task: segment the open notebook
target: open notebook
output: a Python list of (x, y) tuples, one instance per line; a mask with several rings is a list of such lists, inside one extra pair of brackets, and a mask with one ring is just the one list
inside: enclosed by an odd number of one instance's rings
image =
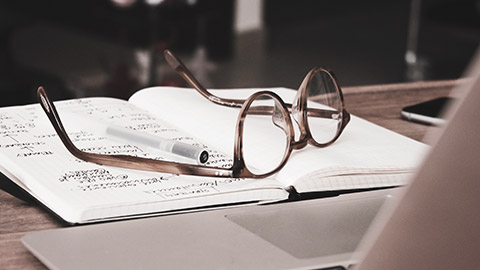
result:
[[(79, 160), (70, 154), (60, 141), (39, 104), (0, 108), (0, 168), (3, 173), (61, 218), (69, 223), (85, 223), (158, 214), (174, 211), (185, 211), (214, 206), (236, 205), (240, 203), (263, 203), (286, 200), (292, 192), (297, 193), (361, 189), (402, 185), (418, 164), (426, 149), (425, 145), (354, 116), (338, 141), (326, 148), (310, 147), (294, 152), (284, 168), (272, 177), (258, 180), (248, 179), (211, 178), (148, 172), (96, 165)], [(211, 156), (206, 165), (215, 166), (229, 166), (233, 152), (235, 125), (239, 110), (216, 105), (208, 101), (191, 88), (155, 87), (138, 91), (127, 101), (109, 98), (86, 98), (56, 102), (57, 109), (72, 140), (78, 148), (91, 152), (113, 154), (127, 154), (150, 158), (188, 162), (172, 155), (133, 144), (110, 139), (105, 134), (105, 127), (112, 124), (134, 130), (205, 147)], [(245, 98), (258, 89), (231, 89), (211, 92), (220, 96), (234, 98)], [(282, 88), (271, 89), (287, 101), (293, 100), (296, 91)], [(263, 166), (269, 161), (259, 161), (255, 166)]]

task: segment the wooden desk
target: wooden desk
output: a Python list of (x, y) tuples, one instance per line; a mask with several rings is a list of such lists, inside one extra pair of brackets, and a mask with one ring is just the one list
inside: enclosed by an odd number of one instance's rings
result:
[[(438, 82), (414, 83), (353, 87), (347, 87), (343, 88), (347, 110), (353, 114), (412, 138), (421, 141), (427, 130), (436, 128), (408, 122), (400, 118), (400, 111), (403, 106), (449, 94), (453, 86), (457, 81), (442, 81)], [(20, 238), (28, 232), (62, 227), (62, 225), (58, 220), (39, 206), (26, 203), (1, 190), (0, 193), (0, 269), (45, 269), (42, 263), (29, 253), (21, 243)]]

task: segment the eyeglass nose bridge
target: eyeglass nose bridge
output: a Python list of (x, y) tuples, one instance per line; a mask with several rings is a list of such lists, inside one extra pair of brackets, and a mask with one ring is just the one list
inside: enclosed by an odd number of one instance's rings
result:
[(305, 148), (308, 144), (308, 139), (305, 139), (305, 137), (303, 138), (301, 138), (297, 141), (292, 141), (291, 146), (290, 146), (292, 150), (299, 150)]
[[(311, 140), (311, 136), (307, 129), (305, 122), (305, 113), (306, 101), (304, 100), (305, 96), (301, 91), (305, 88), (300, 87), (300, 90), (298, 90), (293, 102), (292, 101), (291, 113), (292, 117), (296, 123), (298, 128), (299, 133), (298, 140), (292, 142), (291, 147), (292, 149), (297, 150), (305, 148), (308, 144), (309, 140)], [(302, 86), (304, 83), (302, 81)]]
[(300, 99), (302, 95), (301, 91), (297, 91), (297, 92), (292, 103), (291, 112), (291, 114), (296, 123), (300, 126), (302, 126), (301, 124), (302, 114), (304, 103), (301, 99)]
[(310, 132), (307, 129), (307, 124), (305, 123), (306, 119), (307, 96), (306, 91), (310, 80), (313, 75), (317, 70), (316, 68), (310, 70), (304, 78), (300, 85), (292, 103), (291, 112), (292, 116), (298, 127), (300, 133), (298, 141), (294, 144), (293, 149), (301, 149), (305, 147), (308, 143), (311, 138)]
[(288, 134), (290, 133), (288, 124), (285, 119), (285, 117), (288, 117), (288, 113), (287, 115), (283, 115), (286, 113), (283, 110), (282, 106), (275, 100), (274, 105), (272, 116), (272, 120), (273, 124), (284, 131), (284, 133)]

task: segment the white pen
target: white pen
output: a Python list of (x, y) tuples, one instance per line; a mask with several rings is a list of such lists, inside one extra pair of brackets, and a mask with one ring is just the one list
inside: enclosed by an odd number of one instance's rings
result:
[(206, 150), (192, 145), (177, 141), (163, 138), (153, 135), (132, 130), (114, 125), (111, 125), (106, 127), (106, 134), (129, 142), (136, 143), (157, 149), (181, 156), (196, 160), (198, 164), (203, 164), (207, 161), (209, 156)]

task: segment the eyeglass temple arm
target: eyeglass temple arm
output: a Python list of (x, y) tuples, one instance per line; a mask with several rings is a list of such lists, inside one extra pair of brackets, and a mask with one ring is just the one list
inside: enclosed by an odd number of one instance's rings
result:
[(169, 65), (183, 78), (194, 88), (203, 96), (210, 101), (220, 105), (231, 107), (241, 107), (246, 100), (240, 99), (228, 99), (219, 97), (211, 93), (204, 87), (199, 83), (193, 75), (188, 69), (170, 50), (166, 49), (164, 52), (164, 56)]
[[(335, 110), (331, 110), (317, 109), (309, 108), (307, 111), (307, 115), (311, 117), (328, 118), (334, 119), (334, 118), (338, 117), (339, 113), (339, 112)], [(251, 114), (264, 115), (268, 115), (272, 114), (274, 108), (271, 106), (254, 106), (250, 107), (249, 112)], [(287, 108), (291, 114), (292, 110), (291, 104), (286, 104)]]
[[(240, 99), (227, 99), (216, 96), (211, 93), (200, 84), (193, 75), (183, 63), (170, 50), (166, 49), (164, 52), (164, 56), (169, 65), (203, 96), (210, 101), (220, 105), (231, 107), (241, 107), (246, 100)], [(325, 118), (334, 118), (339, 112), (332, 110), (313, 109), (309, 109), (308, 114), (309, 116)], [(266, 106), (262, 106), (262, 108), (255, 109), (251, 109), (249, 113), (262, 114), (270, 114), (273, 108), (270, 108)], [(286, 104), (289, 110), (291, 111), (292, 104)]]
[(44, 88), (39, 86), (37, 93), (42, 107), (54, 128), (57, 134), (69, 152), (76, 157), (82, 160), (102, 165), (132, 169), (177, 174), (219, 177), (233, 177), (233, 172), (229, 169), (209, 167), (191, 164), (184, 164), (173, 162), (123, 155), (107, 155), (85, 152), (77, 148), (71, 141), (66, 132), (55, 107), (48, 97)]

